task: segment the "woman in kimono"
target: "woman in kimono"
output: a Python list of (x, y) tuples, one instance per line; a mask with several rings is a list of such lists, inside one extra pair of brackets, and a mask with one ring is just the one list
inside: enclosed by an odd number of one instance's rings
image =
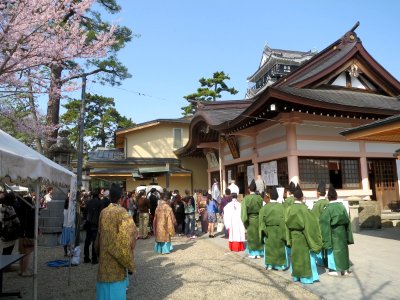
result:
[(232, 199), (223, 209), (224, 215), (224, 224), (229, 236), (229, 249), (234, 252), (245, 251), (245, 229), (243, 223), (241, 219), (241, 203), (237, 199), (237, 193), (231, 193)]
[(256, 189), (256, 185), (254, 179), (249, 186), (249, 190), (250, 194), (244, 197), (241, 206), (241, 218), (244, 225), (247, 231), (247, 238), (246, 253), (249, 258), (256, 258), (264, 256), (264, 248), (260, 238), (259, 231), (259, 212), (263, 204), (263, 198), (259, 195), (255, 194)]
[(327, 274), (335, 276), (349, 275), (350, 273), (349, 269), (351, 265), (349, 258), (349, 253), (348, 244), (354, 244), (350, 220), (345, 207), (342, 202), (337, 200), (337, 193), (332, 184), (329, 185), (328, 196), (329, 203), (323, 211), (320, 217), (320, 225), (323, 242), (323, 247), (327, 253), (329, 273)]
[(286, 231), (285, 222), (285, 211), (283, 205), (277, 201), (278, 197), (278, 193), (276, 187), (273, 187), (270, 196), (269, 202), (261, 208), (259, 215), (259, 220), (260, 224), (259, 227), (260, 237), (264, 244), (264, 266), (266, 269), (285, 270), (289, 267), (288, 257), (285, 245), (285, 235)]
[(154, 251), (163, 254), (167, 254), (171, 252), (173, 248), (171, 241), (171, 237), (175, 235), (175, 231), (174, 227), (176, 222), (172, 209), (169, 204), (170, 194), (166, 192), (160, 202), (156, 209), (153, 224), (155, 239)]
[(314, 216), (308, 209), (306, 205), (302, 202), (303, 198), (303, 192), (298, 184), (294, 192), (295, 202), (287, 209), (286, 216), (287, 238), (287, 245), (291, 247), (291, 272), (294, 281), (299, 281), (304, 284), (311, 284), (316, 281), (319, 281), (319, 277), (316, 265), (316, 254), (322, 249), (322, 241), (317, 219)]

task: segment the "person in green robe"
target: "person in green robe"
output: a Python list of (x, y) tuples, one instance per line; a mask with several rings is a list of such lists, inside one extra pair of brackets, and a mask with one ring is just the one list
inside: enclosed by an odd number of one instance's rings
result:
[(339, 276), (348, 275), (351, 273), (349, 269), (351, 265), (349, 258), (349, 252), (348, 245), (354, 243), (350, 220), (346, 209), (342, 202), (337, 199), (337, 193), (332, 184), (330, 184), (328, 192), (328, 197), (329, 203), (323, 211), (319, 219), (323, 243), (323, 247), (327, 252), (327, 256), (329, 272), (328, 275)]
[(269, 203), (262, 207), (259, 214), (259, 229), (261, 241), (264, 241), (264, 266), (266, 269), (285, 270), (289, 267), (288, 258), (286, 251), (285, 242), (286, 237), (285, 216), (283, 205), (277, 201), (279, 196), (276, 187), (273, 187), (271, 191)]
[(293, 195), (294, 192), (296, 187), (295, 183), (292, 181), (290, 181), (289, 185), (286, 190), (287, 197), (284, 200), (283, 205), (285, 209), (286, 209), (294, 203), (295, 199), (295, 198)]
[(322, 240), (317, 220), (311, 212), (303, 202), (303, 194), (299, 185), (297, 185), (294, 192), (295, 202), (288, 209), (286, 215), (287, 238), (287, 242), (291, 249), (291, 272), (294, 281), (299, 281), (305, 284), (311, 284), (316, 281), (319, 281), (319, 277), (316, 265), (315, 254), (321, 250), (322, 246)]
[[(320, 218), (320, 216), (322, 212), (329, 203), (329, 201), (326, 197), (326, 186), (325, 182), (321, 181), (318, 186), (316, 191), (318, 200), (315, 202), (311, 211), (318, 221)], [(327, 259), (326, 252), (323, 248), (319, 253), (316, 254), (317, 264), (317, 265), (325, 267), (327, 267)]]
[(249, 186), (249, 190), (250, 194), (245, 196), (241, 204), (241, 218), (245, 228), (247, 231), (247, 243), (245, 253), (249, 255), (248, 258), (256, 258), (264, 256), (264, 248), (260, 238), (259, 231), (259, 212), (263, 205), (263, 198), (259, 195), (255, 194), (256, 189), (256, 185), (253, 179)]

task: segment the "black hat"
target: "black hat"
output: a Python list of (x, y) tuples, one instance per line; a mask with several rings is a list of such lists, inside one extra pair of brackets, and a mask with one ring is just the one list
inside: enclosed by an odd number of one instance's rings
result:
[(303, 198), (303, 193), (299, 185), (297, 183), (297, 186), (296, 186), (294, 191), (293, 194), (296, 199), (300, 199)]
[(273, 200), (277, 200), (279, 196), (277, 190), (278, 189), (274, 186), (273, 186), (271, 191), (270, 194), (270, 199)]
[(321, 181), (318, 186), (317, 189), (317, 190), (320, 194), (320, 195), (324, 196), (326, 193), (326, 187), (325, 182)]
[(171, 196), (171, 193), (168, 191), (166, 191), (163, 195), (162, 199), (165, 200), (170, 200)]
[(256, 189), (256, 184), (254, 179), (253, 179), (250, 184), (249, 186), (249, 190), (253, 192), (255, 192), (257, 188)]
[(118, 201), (122, 196), (122, 190), (120, 186), (118, 184), (112, 183), (109, 191), (109, 195), (110, 201), (114, 203)]
[(331, 184), (329, 185), (328, 194), (328, 199), (331, 200), (336, 200), (337, 198), (337, 193), (333, 185)]
[(294, 192), (296, 188), (296, 186), (294, 182), (292, 180), (289, 184), (289, 185), (288, 189), (291, 194), (294, 194)]

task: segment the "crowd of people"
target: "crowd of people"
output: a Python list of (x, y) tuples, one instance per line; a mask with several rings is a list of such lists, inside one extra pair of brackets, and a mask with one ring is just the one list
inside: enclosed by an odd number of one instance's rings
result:
[[(146, 191), (146, 187), (125, 194), (119, 185), (112, 184), (110, 189), (94, 189), (89, 193), (82, 193), (80, 207), (83, 217), (83, 227), (86, 232), (84, 247), (84, 263), (98, 264), (97, 299), (110, 299), (109, 295), (124, 294), (129, 282), (126, 276), (134, 271), (134, 249), (136, 241), (154, 236), (154, 252), (162, 254), (167, 254), (173, 251), (172, 239), (175, 235), (194, 239), (201, 234), (207, 234), (209, 238), (214, 238), (216, 228), (228, 242), (228, 248), (234, 252), (245, 251), (249, 258), (263, 258), (265, 270), (290, 270), (293, 280), (308, 284), (319, 281), (317, 265), (327, 268), (330, 275), (343, 276), (350, 274), (350, 264), (348, 245), (354, 243), (349, 217), (346, 209), (342, 202), (337, 200), (337, 193), (332, 184), (326, 194), (326, 183), (321, 182), (316, 190), (318, 199), (310, 210), (305, 204), (300, 186), (291, 181), (282, 198), (275, 187), (270, 188), (269, 193), (265, 193), (265, 185), (258, 178), (249, 184), (248, 193), (242, 201), (238, 201), (239, 189), (233, 179), (225, 191), (221, 193), (218, 181), (214, 180), (211, 191), (196, 191), (192, 196), (189, 190), (185, 190), (182, 197), (177, 189), (172, 192), (155, 188)], [(17, 197), (11, 192), (0, 192), (1, 209), (0, 214), (3, 254), (11, 254), (18, 238), (19, 252), (27, 254), (20, 262), (20, 276), (32, 276), (32, 270), (30, 269), (34, 242), (35, 199), (31, 197)], [(69, 195), (64, 202), (64, 222), (61, 237), (65, 256), (70, 256), (69, 246), (74, 235), (68, 222)], [(46, 190), (46, 201), (40, 201), (43, 209), (47, 209), (47, 203), (52, 200), (52, 188)]]

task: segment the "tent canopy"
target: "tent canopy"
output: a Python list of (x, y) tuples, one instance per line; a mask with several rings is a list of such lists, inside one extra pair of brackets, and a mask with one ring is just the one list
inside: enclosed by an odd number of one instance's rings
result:
[[(53, 185), (70, 187), (70, 203), (75, 199), (76, 193), (76, 175), (68, 170), (47, 158), (9, 135), (0, 129), (0, 181), (9, 181), (20, 184), (20, 183), (29, 182), (35, 183), (36, 189), (36, 193), (39, 194), (39, 184), (45, 182)], [(35, 232), (34, 255), (34, 299), (37, 300), (37, 268), (38, 224), (39, 201), (35, 202)], [(74, 218), (75, 214), (75, 205), (69, 205), (69, 217)]]
[(0, 129), (0, 181), (8, 177), (12, 183), (18, 183), (30, 181), (35, 181), (39, 179), (50, 184), (66, 186), (70, 186), (71, 182), (71, 178), (77, 176), (68, 170), (42, 155), (6, 133)]

